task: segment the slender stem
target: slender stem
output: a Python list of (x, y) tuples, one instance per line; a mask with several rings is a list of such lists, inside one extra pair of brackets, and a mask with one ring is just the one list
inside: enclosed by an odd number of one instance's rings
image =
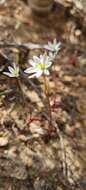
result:
[(44, 88), (45, 92), (45, 95), (47, 99), (48, 111), (50, 119), (50, 123), (52, 119), (52, 114), (50, 102), (49, 95), (49, 87), (47, 79), (46, 81), (46, 76), (44, 75), (43, 74), (44, 84), (45, 90)]
[(23, 91), (21, 82), (19, 78), (16, 78), (16, 80), (18, 87), (22, 94), (23, 104), (24, 106), (25, 104), (25, 99), (24, 92)]
[(65, 147), (64, 140), (63, 136), (59, 128), (58, 127), (56, 122), (52, 120), (52, 123), (51, 123), (54, 128), (55, 128), (57, 133), (59, 137), (60, 142), (61, 152), (62, 164), (63, 174), (67, 179), (68, 175), (68, 170), (66, 156), (66, 151)]
[(0, 92), (0, 96), (11, 94), (10, 93), (14, 90), (10, 89), (8, 90), (7, 90)]

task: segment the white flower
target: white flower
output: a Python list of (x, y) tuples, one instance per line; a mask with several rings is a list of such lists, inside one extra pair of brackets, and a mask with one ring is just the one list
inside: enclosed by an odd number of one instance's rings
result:
[(29, 74), (33, 74), (30, 76), (30, 78), (37, 77), (37, 78), (41, 76), (42, 74), (47, 75), (49, 75), (50, 74), (48, 70), (48, 68), (52, 65), (52, 61), (51, 61), (49, 56), (45, 53), (45, 54), (38, 56), (40, 57), (34, 56), (33, 55), (33, 59), (29, 61), (30, 65), (31, 65), (31, 67), (26, 69), (24, 72)]
[(51, 52), (49, 52), (49, 58), (52, 62), (55, 58), (56, 54)]
[(19, 67), (15, 65), (17, 64), (13, 63), (13, 66), (8, 66), (8, 70), (10, 71), (6, 72), (4, 72), (2, 73), (10, 77), (16, 77), (16, 79), (19, 75)]
[(60, 50), (61, 42), (58, 42), (58, 44), (56, 38), (55, 40), (54, 38), (53, 43), (52, 42), (48, 42), (48, 50), (52, 51), (53, 52), (58, 52)]

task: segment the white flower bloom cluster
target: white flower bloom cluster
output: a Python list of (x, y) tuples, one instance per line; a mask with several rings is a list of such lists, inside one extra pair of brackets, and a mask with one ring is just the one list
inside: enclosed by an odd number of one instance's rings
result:
[(24, 72), (31, 75), (30, 76), (29, 78), (37, 77), (37, 78), (41, 76), (42, 74), (47, 75), (51, 74), (50, 73), (48, 69), (49, 69), (49, 68), (52, 64), (53, 60), (54, 60), (56, 55), (60, 48), (61, 44), (60, 41), (58, 44), (55, 38), (53, 42), (54, 43), (48, 42), (47, 49), (50, 51), (48, 56), (45, 52), (44, 54), (39, 56), (40, 57), (34, 56), (33, 55), (33, 59), (29, 61), (29, 65), (30, 63), (31, 67), (27, 68)]
[(46, 75), (50, 75), (49, 74), (48, 68), (52, 65), (52, 62), (49, 56), (45, 53), (45, 54), (38, 56), (40, 57), (34, 56), (33, 55), (33, 59), (29, 61), (29, 63), (31, 66), (31, 67), (26, 69), (24, 72), (29, 74), (33, 74), (30, 76), (30, 78), (37, 77), (37, 78), (41, 76), (42, 74)]
[(58, 42), (58, 44), (56, 38), (55, 40), (54, 38), (53, 43), (52, 42), (48, 42), (48, 50), (50, 50), (52, 52), (56, 52), (56, 53), (60, 50), (61, 44), (61, 42)]
[[(37, 56), (33, 56), (33, 59), (29, 60), (29, 65), (30, 63), (31, 67), (27, 68), (24, 72), (30, 75), (29, 78), (37, 77), (37, 78), (41, 76), (42, 74), (47, 75), (51, 74), (50, 73), (48, 69), (49, 69), (52, 64), (53, 60), (54, 60), (56, 55), (58, 52), (60, 48), (61, 44), (60, 41), (58, 44), (55, 38), (53, 41), (53, 44), (52, 42), (48, 42), (48, 45), (46, 46), (49, 52), (48, 56), (47, 53), (42, 54), (44, 55)], [(15, 64), (17, 63), (13, 63), (13, 66), (8, 66), (8, 68), (9, 72), (2, 72), (6, 75), (10, 77), (17, 77), (15, 78), (19, 77), (19, 69), (18, 65)]]
[(13, 62), (13, 66), (8, 66), (8, 72), (4, 72), (2, 73), (10, 77), (16, 77), (16, 79), (19, 75), (19, 67), (14, 63)]

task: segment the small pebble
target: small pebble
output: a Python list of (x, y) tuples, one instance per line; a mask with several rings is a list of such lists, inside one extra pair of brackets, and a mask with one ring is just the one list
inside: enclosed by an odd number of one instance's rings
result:
[(8, 138), (6, 137), (0, 137), (0, 147), (2, 147), (8, 145)]

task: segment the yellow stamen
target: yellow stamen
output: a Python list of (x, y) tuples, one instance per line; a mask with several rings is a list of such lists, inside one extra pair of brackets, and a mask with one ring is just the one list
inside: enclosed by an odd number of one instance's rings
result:
[(45, 68), (45, 64), (43, 63), (37, 63), (37, 68), (41, 69), (42, 70), (46, 69)]

